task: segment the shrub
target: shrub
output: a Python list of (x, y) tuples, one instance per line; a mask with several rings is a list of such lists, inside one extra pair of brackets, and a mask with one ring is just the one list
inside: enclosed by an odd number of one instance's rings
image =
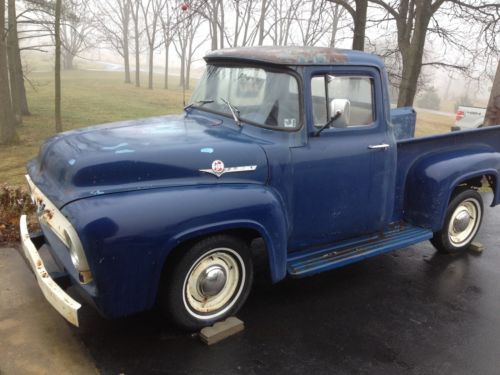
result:
[(3, 185), (0, 188), (0, 243), (5, 242), (14, 242), (19, 240), (19, 218), (21, 214), (34, 214), (36, 210), (35, 206), (31, 201), (29, 193), (24, 189), (19, 187), (15, 188)]

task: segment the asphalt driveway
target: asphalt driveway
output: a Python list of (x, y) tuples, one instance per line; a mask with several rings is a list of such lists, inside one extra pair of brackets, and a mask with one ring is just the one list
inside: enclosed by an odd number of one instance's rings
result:
[[(246, 323), (245, 331), (212, 347), (207, 347), (195, 337), (175, 330), (154, 311), (128, 318), (114, 321), (105, 320), (89, 307), (83, 307), (80, 329), (70, 326), (44, 301), (35, 281), (17, 253), (3, 248), (0, 252), (0, 373), (15, 373), (17, 363), (48, 363), (57, 352), (58, 366), (67, 367), (68, 373), (87, 373), (95, 367), (104, 374), (136, 374), (157, 373), (182, 374), (500, 374), (500, 209), (486, 209), (485, 220), (477, 238), (486, 247), (482, 255), (470, 253), (457, 256), (438, 255), (428, 242), (320, 275), (300, 280), (288, 280), (277, 285), (257, 284), (238, 317)], [(26, 351), (11, 338), (20, 334), (30, 349)]]

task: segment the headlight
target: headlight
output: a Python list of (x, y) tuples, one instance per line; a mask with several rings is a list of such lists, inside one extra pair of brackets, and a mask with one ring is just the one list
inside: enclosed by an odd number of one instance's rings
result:
[(81, 246), (79, 241), (73, 241), (71, 236), (67, 230), (64, 230), (64, 236), (66, 244), (68, 247), (71, 260), (75, 268), (78, 272), (79, 276), (79, 281), (84, 284), (88, 283), (88, 282), (92, 281), (92, 275), (87, 266), (84, 268), (88, 268), (86, 270), (82, 270), (82, 264), (80, 254), (83, 254), (83, 250)]
[(71, 261), (79, 275), (79, 279), (81, 283), (87, 283), (92, 281), (92, 277), (84, 250), (78, 235), (70, 222), (48, 198), (43, 193), (33, 182), (27, 174), (26, 178), (32, 194), (32, 199), (37, 203), (38, 211), (38, 217), (40, 221), (49, 226), (52, 231), (65, 245), (70, 253)]
[(68, 247), (72, 263), (77, 270), (79, 269), (80, 263), (77, 251), (76, 250), (73, 241), (72, 242), (71, 237), (67, 231), (65, 229), (64, 234), (65, 239)]

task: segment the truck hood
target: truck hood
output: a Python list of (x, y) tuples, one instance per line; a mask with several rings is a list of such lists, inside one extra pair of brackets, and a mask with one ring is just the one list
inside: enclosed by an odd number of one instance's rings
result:
[(40, 150), (39, 155), (28, 164), (28, 172), (33, 181), (59, 208), (74, 200), (97, 195), (133, 190), (188, 185), (228, 183), (266, 183), (268, 176), (267, 159), (258, 139), (243, 134), (241, 129), (223, 126), (223, 120), (191, 115), (187, 116), (167, 116), (108, 124), (62, 133), (46, 141)]

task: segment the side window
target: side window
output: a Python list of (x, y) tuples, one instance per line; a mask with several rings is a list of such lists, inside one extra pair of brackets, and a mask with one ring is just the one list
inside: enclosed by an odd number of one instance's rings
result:
[(323, 126), (327, 121), (327, 99), (325, 81), (325, 76), (316, 76), (312, 78), (311, 82), (312, 104), (313, 110), (314, 126), (319, 127)]
[[(338, 116), (336, 120), (332, 122), (332, 127), (341, 128), (356, 126), (367, 126), (372, 124), (374, 120), (373, 89), (373, 81), (370, 77), (362, 76), (343, 76), (328, 75), (313, 77), (311, 84), (312, 84), (314, 121), (314, 126), (323, 126), (331, 117)], [(320, 90), (321, 82), (323, 84), (322, 97), (322, 101), (320, 98)]]

